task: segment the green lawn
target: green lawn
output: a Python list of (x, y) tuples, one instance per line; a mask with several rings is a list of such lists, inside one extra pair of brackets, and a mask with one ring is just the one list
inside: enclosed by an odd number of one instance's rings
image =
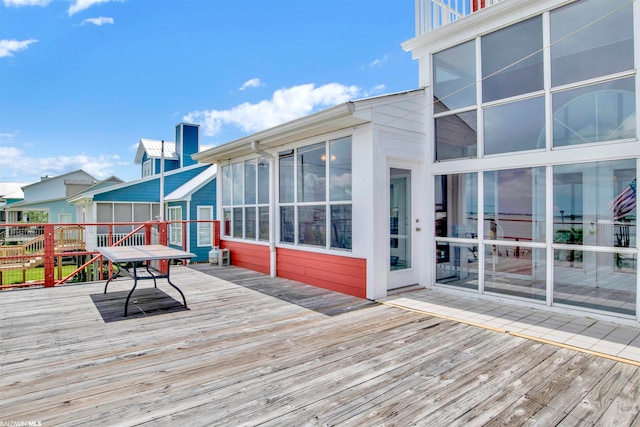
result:
[[(18, 284), (23, 283), (23, 274), (22, 270), (6, 270), (2, 272), (2, 285)], [(26, 270), (26, 281), (44, 281), (44, 267), (37, 267)], [(77, 268), (75, 265), (62, 265), (62, 277), (65, 277)], [(58, 268), (55, 266), (55, 277), (58, 278)]]

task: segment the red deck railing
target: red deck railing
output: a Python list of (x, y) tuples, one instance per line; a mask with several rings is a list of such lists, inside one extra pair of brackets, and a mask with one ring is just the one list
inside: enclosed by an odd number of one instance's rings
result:
[[(187, 237), (189, 233), (189, 223), (211, 223), (211, 235), (212, 246), (220, 246), (220, 227), (218, 221), (192, 221), (162, 221), (102, 223), (54, 224), (0, 224), (5, 240), (0, 241), (0, 289), (36, 286), (52, 287), (72, 281), (77, 282), (104, 280), (105, 272), (110, 271), (111, 265), (105, 263), (96, 248), (102, 246), (153, 244), (169, 245), (169, 227), (180, 226), (182, 233), (181, 245), (183, 250), (190, 250), (187, 246)], [(175, 241), (170, 243), (175, 247)], [(159, 267), (166, 268), (166, 264)]]

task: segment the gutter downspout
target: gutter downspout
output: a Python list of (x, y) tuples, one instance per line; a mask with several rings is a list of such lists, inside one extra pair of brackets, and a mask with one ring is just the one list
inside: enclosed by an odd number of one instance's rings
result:
[(258, 147), (258, 140), (251, 141), (251, 147), (252, 151), (269, 159), (270, 166), (269, 173), (269, 200), (269, 240), (270, 262), (270, 277), (276, 277), (276, 221), (276, 205), (275, 201), (276, 197), (275, 185), (276, 181), (276, 171), (275, 164), (276, 156), (263, 150)]

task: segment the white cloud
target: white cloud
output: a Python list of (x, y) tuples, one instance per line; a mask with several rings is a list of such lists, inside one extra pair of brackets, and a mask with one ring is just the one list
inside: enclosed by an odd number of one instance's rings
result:
[(121, 163), (118, 156), (108, 155), (91, 156), (85, 155), (47, 157), (39, 158), (31, 157), (26, 153), (18, 148), (12, 147), (0, 146), (0, 180), (18, 177), (22, 180), (32, 182), (36, 182), (40, 176), (55, 176), (76, 170), (81, 169), (99, 179), (101, 179), (111, 176), (115, 167)]
[(0, 41), (0, 57), (11, 57), (16, 52), (26, 49), (29, 45), (38, 41), (37, 39), (31, 39), (22, 41), (14, 40), (9, 40), (5, 39)]
[(380, 95), (387, 92), (387, 87), (383, 84), (379, 84), (365, 91), (363, 94), (364, 97), (370, 97)]
[(84, 19), (81, 24), (81, 25), (88, 24), (92, 24), (98, 26), (100, 26), (106, 24), (112, 24), (114, 23), (114, 19), (110, 17), (100, 17), (96, 18), (92, 18)]
[(369, 67), (380, 67), (384, 65), (388, 60), (388, 54), (385, 54), (382, 58), (378, 58), (373, 61), (369, 63)]
[(95, 5), (112, 1), (121, 1), (119, 0), (75, 0), (68, 10), (68, 15), (71, 16), (79, 12), (87, 9)]
[(3, 132), (5, 133), (0, 132), (0, 139), (11, 139), (16, 137), (21, 133), (18, 131), (14, 131), (12, 132)]
[(4, 0), (4, 5), (7, 7), (16, 6), (14, 7), (29, 6), (44, 6), (48, 5), (51, 1), (52, 0)]
[(213, 136), (218, 134), (225, 125), (236, 127), (247, 133), (255, 132), (287, 122), (309, 114), (321, 108), (327, 108), (354, 99), (360, 95), (360, 89), (355, 86), (346, 86), (335, 82), (317, 87), (313, 84), (300, 85), (277, 90), (271, 100), (265, 100), (255, 104), (245, 103), (228, 110), (208, 110), (191, 112), (183, 118), (186, 122), (200, 123), (206, 136)]
[(259, 78), (254, 78), (245, 82), (239, 89), (240, 91), (244, 90), (248, 88), (255, 88), (263, 85)]

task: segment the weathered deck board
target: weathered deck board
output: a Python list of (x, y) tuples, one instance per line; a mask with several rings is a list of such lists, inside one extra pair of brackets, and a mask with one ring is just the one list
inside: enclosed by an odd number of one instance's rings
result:
[(131, 281), (118, 278), (104, 296), (102, 283), (47, 289), (18, 290), (0, 293), (0, 421), (42, 421), (42, 425), (201, 425), (409, 425), (508, 425), (512, 424), (577, 425), (603, 424), (632, 425), (639, 421), (640, 368), (599, 357), (412, 312), (233, 267), (219, 268), (207, 265), (174, 268), (174, 279), (186, 294), (189, 310), (181, 308), (179, 295), (161, 279), (156, 290), (147, 282), (134, 293), (129, 319), (120, 317)]

